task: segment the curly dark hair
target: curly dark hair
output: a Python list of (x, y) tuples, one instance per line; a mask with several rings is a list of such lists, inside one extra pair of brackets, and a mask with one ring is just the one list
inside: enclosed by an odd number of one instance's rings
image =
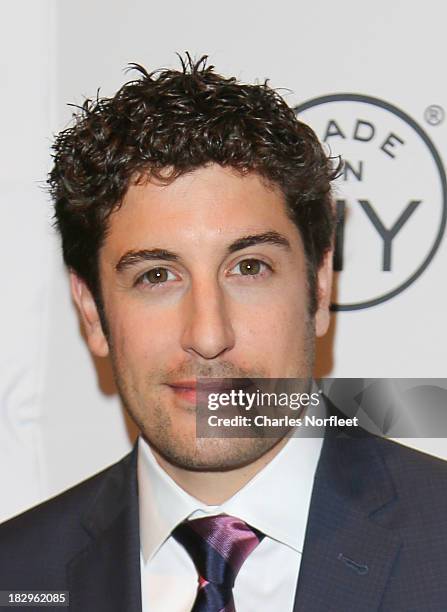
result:
[(98, 266), (98, 252), (106, 236), (108, 216), (119, 207), (130, 184), (152, 177), (167, 183), (182, 174), (212, 162), (246, 173), (253, 171), (280, 187), (284, 195), (289, 215), (299, 229), (303, 241), (308, 268), (310, 312), (314, 314), (317, 301), (315, 280), (317, 271), (332, 242), (335, 221), (330, 186), (338, 171), (323, 150), (312, 130), (297, 119), (294, 112), (267, 83), (252, 85), (241, 84), (234, 78), (224, 78), (207, 65), (207, 55), (194, 63), (188, 54), (180, 70), (165, 70), (149, 73), (137, 63), (129, 66), (139, 72), (140, 77), (127, 83), (111, 98), (87, 99), (74, 117), (74, 125), (58, 134), (54, 144), (54, 165), (48, 180), (55, 207), (55, 223), (61, 235), (64, 260), (89, 286), (103, 314)]

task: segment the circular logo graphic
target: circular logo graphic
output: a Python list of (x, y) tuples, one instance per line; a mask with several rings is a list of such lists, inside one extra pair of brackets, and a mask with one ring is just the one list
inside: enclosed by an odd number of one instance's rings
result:
[(334, 261), (336, 301), (331, 308), (340, 311), (356, 310), (371, 307), (391, 299), (410, 286), (425, 270), (435, 255), (444, 234), (447, 216), (447, 183), (443, 163), (433, 143), (421, 127), (403, 111), (388, 102), (361, 94), (343, 93), (317, 97), (294, 108), (300, 120), (312, 127), (331, 156), (342, 156), (344, 167), (340, 177), (334, 183), (337, 217), (337, 225)]

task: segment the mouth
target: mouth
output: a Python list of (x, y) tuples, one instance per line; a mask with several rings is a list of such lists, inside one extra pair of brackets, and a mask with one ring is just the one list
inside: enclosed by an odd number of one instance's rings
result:
[(186, 401), (187, 403), (194, 404), (196, 403), (197, 395), (197, 384), (196, 380), (183, 380), (179, 381), (176, 381), (167, 385), (174, 393), (177, 397)]
[(228, 393), (235, 390), (242, 389), (246, 389), (253, 386), (253, 381), (247, 378), (243, 379), (223, 378), (198, 378), (200, 379), (182, 380), (166, 384), (174, 393), (178, 397), (192, 404), (196, 404), (198, 394), (202, 399), (212, 393)]

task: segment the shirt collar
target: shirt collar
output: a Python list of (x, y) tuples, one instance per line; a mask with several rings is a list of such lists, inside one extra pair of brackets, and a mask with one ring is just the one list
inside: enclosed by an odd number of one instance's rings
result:
[(139, 500), (140, 536), (143, 558), (146, 563), (155, 554), (163, 543), (170, 535), (173, 529), (193, 512), (204, 505), (203, 503), (191, 496), (179, 486), (158, 464), (147, 442), (140, 436), (138, 442), (137, 476), (138, 480)]
[(322, 445), (322, 439), (309, 437), (291, 438), (276, 456), (251, 480), (231, 498), (219, 506), (208, 506), (187, 493), (159, 466), (147, 442), (140, 436), (138, 443), (138, 458), (137, 467), (139, 495), (140, 536), (143, 559), (146, 563), (154, 556), (176, 526), (185, 519), (224, 513), (238, 517), (270, 537), (302, 553), (314, 476)]

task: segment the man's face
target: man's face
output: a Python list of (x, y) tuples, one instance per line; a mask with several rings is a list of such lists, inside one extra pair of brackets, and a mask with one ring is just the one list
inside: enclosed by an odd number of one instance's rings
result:
[(167, 186), (152, 182), (130, 187), (121, 206), (110, 218), (109, 231), (99, 255), (100, 277), (109, 338), (104, 338), (92, 298), (82, 281), (73, 276), (73, 292), (85, 323), (90, 348), (97, 356), (110, 353), (119, 390), (127, 409), (155, 450), (174, 465), (190, 469), (229, 469), (255, 461), (278, 441), (273, 439), (197, 439), (195, 433), (195, 399), (194, 384), (197, 377), (232, 378), (256, 377), (269, 378), (309, 377), (312, 371), (315, 335), (322, 335), (327, 329), (330, 285), (330, 258), (326, 259), (318, 274), (320, 305), (315, 318), (309, 318), (306, 263), (299, 231), (287, 215), (283, 195), (254, 173), (242, 176), (233, 170), (212, 164), (180, 177)]

